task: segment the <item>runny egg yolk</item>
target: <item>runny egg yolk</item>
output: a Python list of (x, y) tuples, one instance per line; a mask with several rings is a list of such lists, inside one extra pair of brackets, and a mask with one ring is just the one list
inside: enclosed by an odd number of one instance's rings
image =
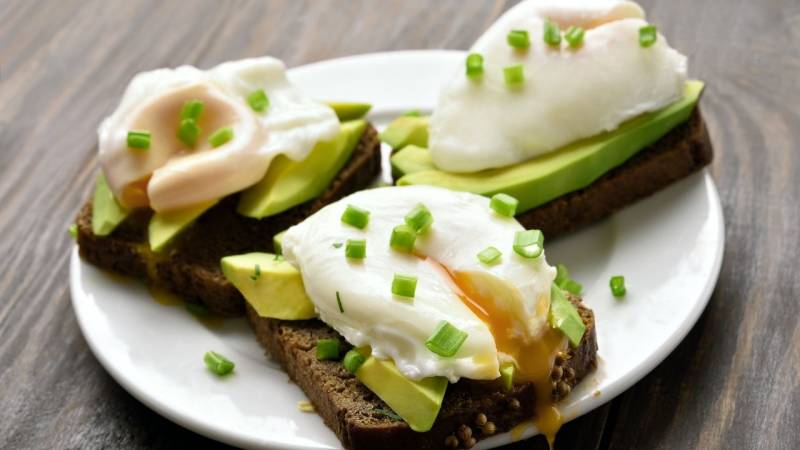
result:
[[(515, 380), (533, 383), (536, 401), (534, 423), (539, 431), (546, 437), (551, 447), (557, 432), (562, 424), (561, 415), (553, 400), (550, 376), (556, 355), (565, 346), (565, 339), (562, 333), (551, 327), (545, 327), (539, 336), (532, 339), (523, 337), (515, 330), (513, 318), (509, 312), (498, 307), (493, 298), (487, 296), (478, 289), (467, 274), (454, 271), (434, 260), (427, 258), (428, 262), (442, 272), (445, 279), (450, 279), (454, 291), (468, 308), (483, 322), (487, 325), (494, 339), (497, 350), (512, 357), (516, 363)], [(547, 311), (537, 311), (547, 315)]]

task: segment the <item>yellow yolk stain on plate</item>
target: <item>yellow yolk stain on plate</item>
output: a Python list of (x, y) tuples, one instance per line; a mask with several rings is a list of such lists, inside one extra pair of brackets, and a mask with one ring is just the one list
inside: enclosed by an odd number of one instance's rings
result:
[[(428, 263), (440, 270), (453, 284), (454, 291), (468, 308), (483, 322), (488, 326), (494, 338), (497, 350), (513, 358), (516, 363), (515, 381), (530, 382), (534, 385), (536, 401), (534, 423), (552, 446), (556, 433), (562, 425), (562, 417), (552, 398), (552, 386), (550, 380), (550, 374), (557, 354), (565, 346), (565, 338), (561, 332), (548, 326), (544, 328), (540, 335), (533, 339), (522, 337), (514, 326), (514, 321), (510, 312), (498, 307), (494, 299), (483, 295), (474, 285), (468, 274), (453, 271), (435, 260), (427, 258)], [(536, 311), (544, 314), (548, 312)]]

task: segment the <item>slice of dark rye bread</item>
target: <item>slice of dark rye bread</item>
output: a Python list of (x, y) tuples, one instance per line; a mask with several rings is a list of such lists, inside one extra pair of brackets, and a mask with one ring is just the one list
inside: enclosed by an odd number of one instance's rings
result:
[[(336, 337), (345, 342), (334, 330), (318, 320), (286, 321), (260, 317), (248, 304), (247, 316), (260, 344), (265, 347), (267, 355), (279, 362), (289, 376), (306, 394), (328, 427), (332, 429), (347, 449), (354, 450), (420, 450), (468, 448), (476, 441), (497, 433), (504, 432), (523, 422), (533, 420), (536, 401), (534, 386), (530, 383), (514, 385), (508, 392), (496, 381), (480, 381), (463, 379), (448, 387), (440, 412), (432, 429), (423, 433), (414, 432), (405, 422), (388, 416), (384, 411), (391, 411), (389, 407), (345, 369), (341, 361), (321, 361), (316, 358), (315, 345), (319, 339)], [(570, 348), (556, 358), (556, 364), (551, 373), (552, 399), (558, 401), (563, 397), (590, 372), (597, 367), (597, 346), (594, 315), (577, 297), (569, 294), (568, 298), (577, 308), (587, 328), (578, 347)], [(493, 425), (488, 426), (477, 418), (481, 414)]]
[(143, 279), (149, 283), (163, 286), (188, 301), (206, 304), (211, 312), (225, 316), (240, 316), (244, 314), (245, 299), (221, 273), (220, 259), (225, 256), (258, 251), (267, 252), (273, 250), (272, 237), (309, 216), (321, 208), (353, 192), (367, 188), (377, 178), (381, 168), (380, 142), (376, 130), (371, 125), (366, 128), (350, 158), (324, 193), (319, 197), (274, 216), (260, 220), (245, 217), (237, 213), (238, 195), (228, 196), (204, 214), (178, 235), (168, 249), (159, 254), (151, 253), (148, 243), (148, 223), (153, 212), (144, 209), (135, 211), (108, 236), (100, 237), (93, 234), (91, 225), (92, 209), (91, 201), (87, 202), (79, 212), (76, 221), (78, 229), (77, 241), (81, 257), (92, 264), (118, 273)]

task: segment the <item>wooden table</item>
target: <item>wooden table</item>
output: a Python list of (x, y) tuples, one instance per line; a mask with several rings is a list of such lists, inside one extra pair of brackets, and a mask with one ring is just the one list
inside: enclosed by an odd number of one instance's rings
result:
[[(130, 77), (138, 71), (187, 63), (207, 67), (226, 60), (268, 54), (282, 58), (290, 66), (352, 54), (419, 48), (466, 48), (512, 2), (451, 0), (355, 1), (57, 1), (4, 0), (0, 5), (0, 347), (0, 448), (170, 448), (214, 444), (150, 411), (118, 386), (95, 360), (80, 333), (68, 297), (68, 256), (73, 243), (65, 231), (88, 194), (96, 168), (96, 126), (115, 106)], [(719, 282), (705, 313), (682, 344), (647, 377), (612, 402), (565, 426), (557, 439), (556, 449), (800, 448), (800, 116), (800, 3), (796, 0), (642, 0), (643, 5), (674, 46), (690, 56), (692, 74), (709, 82), (702, 105), (717, 152), (711, 170), (721, 195), (726, 223), (726, 253)], [(514, 449), (544, 448), (541, 439), (508, 446)]]

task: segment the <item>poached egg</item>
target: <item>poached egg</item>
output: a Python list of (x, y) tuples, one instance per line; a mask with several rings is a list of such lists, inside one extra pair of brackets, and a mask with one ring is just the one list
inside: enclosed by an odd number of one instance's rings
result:
[[(139, 74), (131, 81), (115, 111), (98, 128), (100, 162), (114, 196), (127, 208), (149, 206), (157, 212), (178, 209), (217, 199), (249, 187), (262, 179), (273, 158), (282, 154), (293, 160), (303, 160), (318, 142), (333, 139), (339, 131), (338, 119), (331, 108), (308, 98), (290, 83), (283, 63), (271, 56), (224, 63), (206, 71), (187, 65), (172, 69), (159, 69)], [(177, 137), (181, 109), (188, 100), (200, 100), (205, 104), (198, 123), (201, 130), (195, 148), (190, 148)], [(142, 129), (151, 134), (150, 148), (146, 150), (128, 149), (127, 132)], [(233, 139), (214, 149), (206, 140), (211, 134), (222, 127), (232, 127)], [(261, 113), (249, 107), (247, 96), (262, 88), (269, 99), (269, 106)]]
[[(526, 0), (514, 7), (497, 20), (476, 42), (469, 52), (483, 55), (483, 74), (478, 80), (467, 77), (462, 66), (442, 91), (430, 120), (429, 146), (434, 164), (442, 170), (450, 172), (472, 172), (515, 164), (558, 149), (575, 141), (615, 129), (623, 122), (644, 113), (660, 109), (680, 99), (687, 76), (687, 58), (669, 46), (660, 33), (654, 45), (644, 49), (639, 42), (639, 30), (647, 24), (643, 10), (635, 2), (620, 0)], [(565, 31), (572, 25), (585, 30), (582, 46), (572, 49), (564, 38), (559, 45), (548, 45), (543, 38), (545, 24), (548, 19)], [(505, 84), (503, 68), (522, 64), (525, 78), (522, 86), (510, 87)], [(514, 49), (506, 40), (511, 30), (526, 30), (531, 44), (528, 49)]]
[[(289, 229), (281, 241), (285, 259), (299, 269), (307, 295), (314, 304), (321, 320), (336, 330), (355, 346), (370, 346), (375, 357), (392, 359), (401, 373), (410, 379), (443, 376), (454, 382), (463, 377), (474, 379), (496, 379), (499, 375), (499, 363), (514, 361), (524, 378), (546, 378), (552, 365), (553, 350), (566, 346), (566, 338), (551, 328), (547, 320), (550, 303), (550, 290), (557, 271), (546, 262), (545, 254), (527, 260), (513, 251), (514, 234), (524, 229), (515, 219), (498, 215), (490, 208), (489, 199), (478, 195), (427, 186), (406, 186), (374, 189), (358, 192), (325, 207), (301, 223)], [(404, 223), (404, 216), (421, 202), (433, 215), (433, 223), (425, 232), (417, 236), (413, 253), (403, 253), (389, 247), (393, 227)], [(425, 343), (443, 319), (469, 335), (453, 357), (442, 357), (428, 349)], [(414, 299), (393, 296), (391, 288), (395, 273), (418, 277)], [(349, 204), (369, 211), (369, 222), (363, 230), (341, 222), (341, 217)], [(344, 245), (348, 239), (366, 239), (366, 258), (357, 260), (346, 258)], [(491, 245), (502, 252), (500, 263), (488, 266), (478, 260), (477, 254)]]

